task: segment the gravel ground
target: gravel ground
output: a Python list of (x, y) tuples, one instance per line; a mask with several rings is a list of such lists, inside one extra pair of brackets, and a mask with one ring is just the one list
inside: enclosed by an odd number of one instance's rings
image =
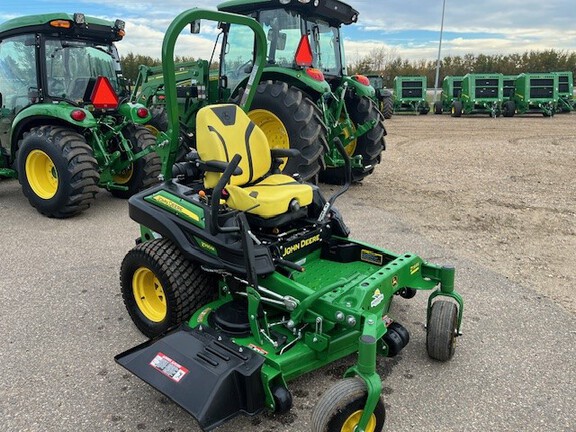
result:
[[(576, 278), (572, 263), (576, 250), (576, 114), (558, 115), (552, 118), (534, 115), (492, 119), (481, 116), (454, 118), (447, 115), (439, 116), (430, 114), (426, 116), (396, 115), (387, 121), (388, 147), (376, 175), (367, 178), (362, 186), (355, 189), (357, 196), (371, 200), (375, 206), (398, 215), (416, 226), (424, 236), (491, 268), (523, 286), (530, 287), (572, 312), (576, 312)], [(380, 197), (374, 195), (375, 183), (384, 183)]]

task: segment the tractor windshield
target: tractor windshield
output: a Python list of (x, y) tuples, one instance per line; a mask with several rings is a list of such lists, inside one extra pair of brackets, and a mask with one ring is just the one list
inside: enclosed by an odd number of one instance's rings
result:
[(339, 75), (343, 73), (341, 69), (341, 55), (339, 29), (319, 20), (304, 19), (298, 12), (284, 9), (275, 9), (261, 11), (258, 18), (267, 34), (268, 42), (268, 63), (290, 68), (294, 67), (294, 60), (296, 52), (303, 34), (308, 34), (313, 52), (313, 67), (320, 69), (327, 75)]
[(116, 72), (117, 64), (115, 57), (116, 51), (112, 45), (99, 45), (87, 42), (52, 39), (48, 39), (45, 44), (46, 48), (47, 92), (50, 97), (61, 98), (79, 102), (83, 101), (90, 78), (101, 76), (107, 77), (116, 92), (121, 93)]

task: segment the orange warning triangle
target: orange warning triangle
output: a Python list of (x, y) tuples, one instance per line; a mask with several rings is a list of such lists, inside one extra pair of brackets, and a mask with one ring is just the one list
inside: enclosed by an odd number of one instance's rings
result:
[(107, 77), (99, 76), (96, 81), (91, 97), (91, 101), (95, 109), (113, 109), (117, 108), (119, 102), (118, 97), (113, 88)]

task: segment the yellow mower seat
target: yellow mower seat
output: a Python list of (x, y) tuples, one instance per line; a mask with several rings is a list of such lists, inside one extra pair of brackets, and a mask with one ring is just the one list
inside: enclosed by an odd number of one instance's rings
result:
[[(301, 184), (289, 176), (281, 174), (270, 174), (272, 163), (269, 145), (265, 135), (237, 105), (231, 104), (205, 106), (198, 111), (196, 123), (197, 129), (197, 150), (201, 160), (229, 162), (238, 153), (242, 157), (239, 166), (242, 170), (242, 175), (232, 176), (226, 189), (229, 195), (227, 202), (229, 207), (268, 219), (288, 212), (294, 200), (302, 207), (309, 205), (313, 199), (313, 190), (311, 185)], [(204, 179), (204, 186), (208, 189), (214, 189), (222, 173), (207, 172)]]

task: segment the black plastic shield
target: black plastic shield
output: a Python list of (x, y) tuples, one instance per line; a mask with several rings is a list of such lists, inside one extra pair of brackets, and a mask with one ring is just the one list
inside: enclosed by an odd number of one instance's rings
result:
[(231, 342), (228, 338), (209, 328), (193, 329), (185, 324), (161, 337), (149, 341), (116, 356), (115, 361), (174, 401), (195, 417), (204, 430), (211, 430), (241, 412), (252, 415), (257, 413), (265, 407), (265, 397), (261, 377), (261, 368), (265, 358), (248, 348), (243, 348)]

